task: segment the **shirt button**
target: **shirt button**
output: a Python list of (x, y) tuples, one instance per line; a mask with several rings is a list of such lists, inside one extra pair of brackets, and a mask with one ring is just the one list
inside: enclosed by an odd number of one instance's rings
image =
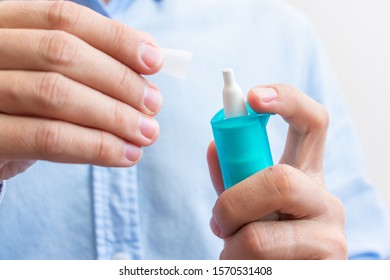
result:
[(112, 257), (112, 260), (129, 260), (130, 258), (128, 254), (124, 252), (119, 252), (115, 253)]

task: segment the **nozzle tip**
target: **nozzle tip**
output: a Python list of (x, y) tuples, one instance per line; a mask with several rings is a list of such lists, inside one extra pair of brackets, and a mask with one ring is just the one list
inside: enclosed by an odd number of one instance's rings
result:
[(222, 70), (223, 74), (223, 76), (225, 85), (229, 85), (235, 83), (235, 78), (233, 69), (229, 68)]

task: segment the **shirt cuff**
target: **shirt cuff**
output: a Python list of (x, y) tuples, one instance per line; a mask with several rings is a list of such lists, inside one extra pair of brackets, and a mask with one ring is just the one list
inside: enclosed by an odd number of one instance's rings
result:
[(5, 185), (5, 181), (1, 180), (0, 181), (0, 205), (3, 199), (6, 187)]

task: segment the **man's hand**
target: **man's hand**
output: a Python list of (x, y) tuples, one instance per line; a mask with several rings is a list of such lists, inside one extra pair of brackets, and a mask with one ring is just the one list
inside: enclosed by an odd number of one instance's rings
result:
[[(252, 109), (258, 112), (272, 112), (280, 115), (290, 124), (285, 149), (279, 164), (261, 171), (248, 178), (227, 190), (223, 192), (223, 184), (214, 141), (210, 145), (208, 151), (208, 162), (212, 180), (219, 197), (214, 207), (210, 224), (213, 232), (225, 241), (225, 246), (219, 258), (224, 259), (347, 259), (347, 250), (344, 226), (344, 209), (340, 201), (325, 189), (323, 174), (323, 158), (328, 122), (328, 115), (323, 107), (299, 91), (289, 86), (283, 85), (271, 85), (253, 88), (248, 95), (248, 101)], [(278, 220), (271, 220), (266, 218), (277, 212)]]
[(127, 27), (96, 13), (91, 10), (68, 1), (0, 1), (0, 179), (7, 179), (21, 172), (35, 161), (40, 159), (59, 162), (80, 163), (126, 167), (134, 165), (142, 157), (142, 147), (150, 145), (157, 139), (159, 132), (159, 125), (153, 117), (160, 109), (162, 99), (157, 87), (140, 75), (156, 73), (161, 67), (162, 57), (159, 49), (150, 36)]

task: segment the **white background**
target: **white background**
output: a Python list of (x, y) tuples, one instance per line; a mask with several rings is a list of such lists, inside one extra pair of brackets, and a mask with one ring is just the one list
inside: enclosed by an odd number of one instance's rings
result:
[[(0, 262), (0, 275), (2, 279), (13, 280), (29, 279), (50, 280), (54, 279), (59, 280), (80, 279), (109, 280), (128, 280), (132, 279), (159, 280), (169, 279), (186, 280), (200, 280), (205, 279), (210, 280), (225, 279), (223, 280), (238, 279), (251, 280), (249, 279), (280, 280), (291, 279), (310, 280), (314, 279), (318, 280), (339, 279), (365, 279), (386, 280), (390, 279), (390, 273), (387, 260), (369, 261), (332, 261), (328, 260), (320, 261), (300, 261), (296, 260), (280, 261), (251, 261), (243, 260), (225, 261), (211, 260), (207, 261), (191, 260), (184, 261), (182, 260), (136, 261), (59, 261), (55, 260), (49, 261), (37, 261), (33, 260), (17, 261), (12, 261), (4, 260)], [(188, 276), (180, 274), (175, 276), (145, 275), (120, 275), (119, 270), (125, 267), (129, 269), (169, 269), (178, 268), (180, 272), (184, 273), (184, 269), (202, 269), (203, 274)], [(243, 272), (246, 267), (252, 268), (254, 270), (258, 267), (270, 267), (272, 271), (272, 275), (238, 275), (239, 267)], [(226, 275), (214, 275), (214, 268), (218, 271), (226, 272), (229, 267), (234, 269)]]
[(372, 182), (376, 185), (386, 204), (390, 210), (390, 167), (388, 162), (390, 157), (390, 0), (324, 0), (320, 1), (306, 0), (283, 0), (298, 8), (306, 14), (316, 28), (322, 40), (341, 86), (356, 125), (366, 160), (367, 171)]

